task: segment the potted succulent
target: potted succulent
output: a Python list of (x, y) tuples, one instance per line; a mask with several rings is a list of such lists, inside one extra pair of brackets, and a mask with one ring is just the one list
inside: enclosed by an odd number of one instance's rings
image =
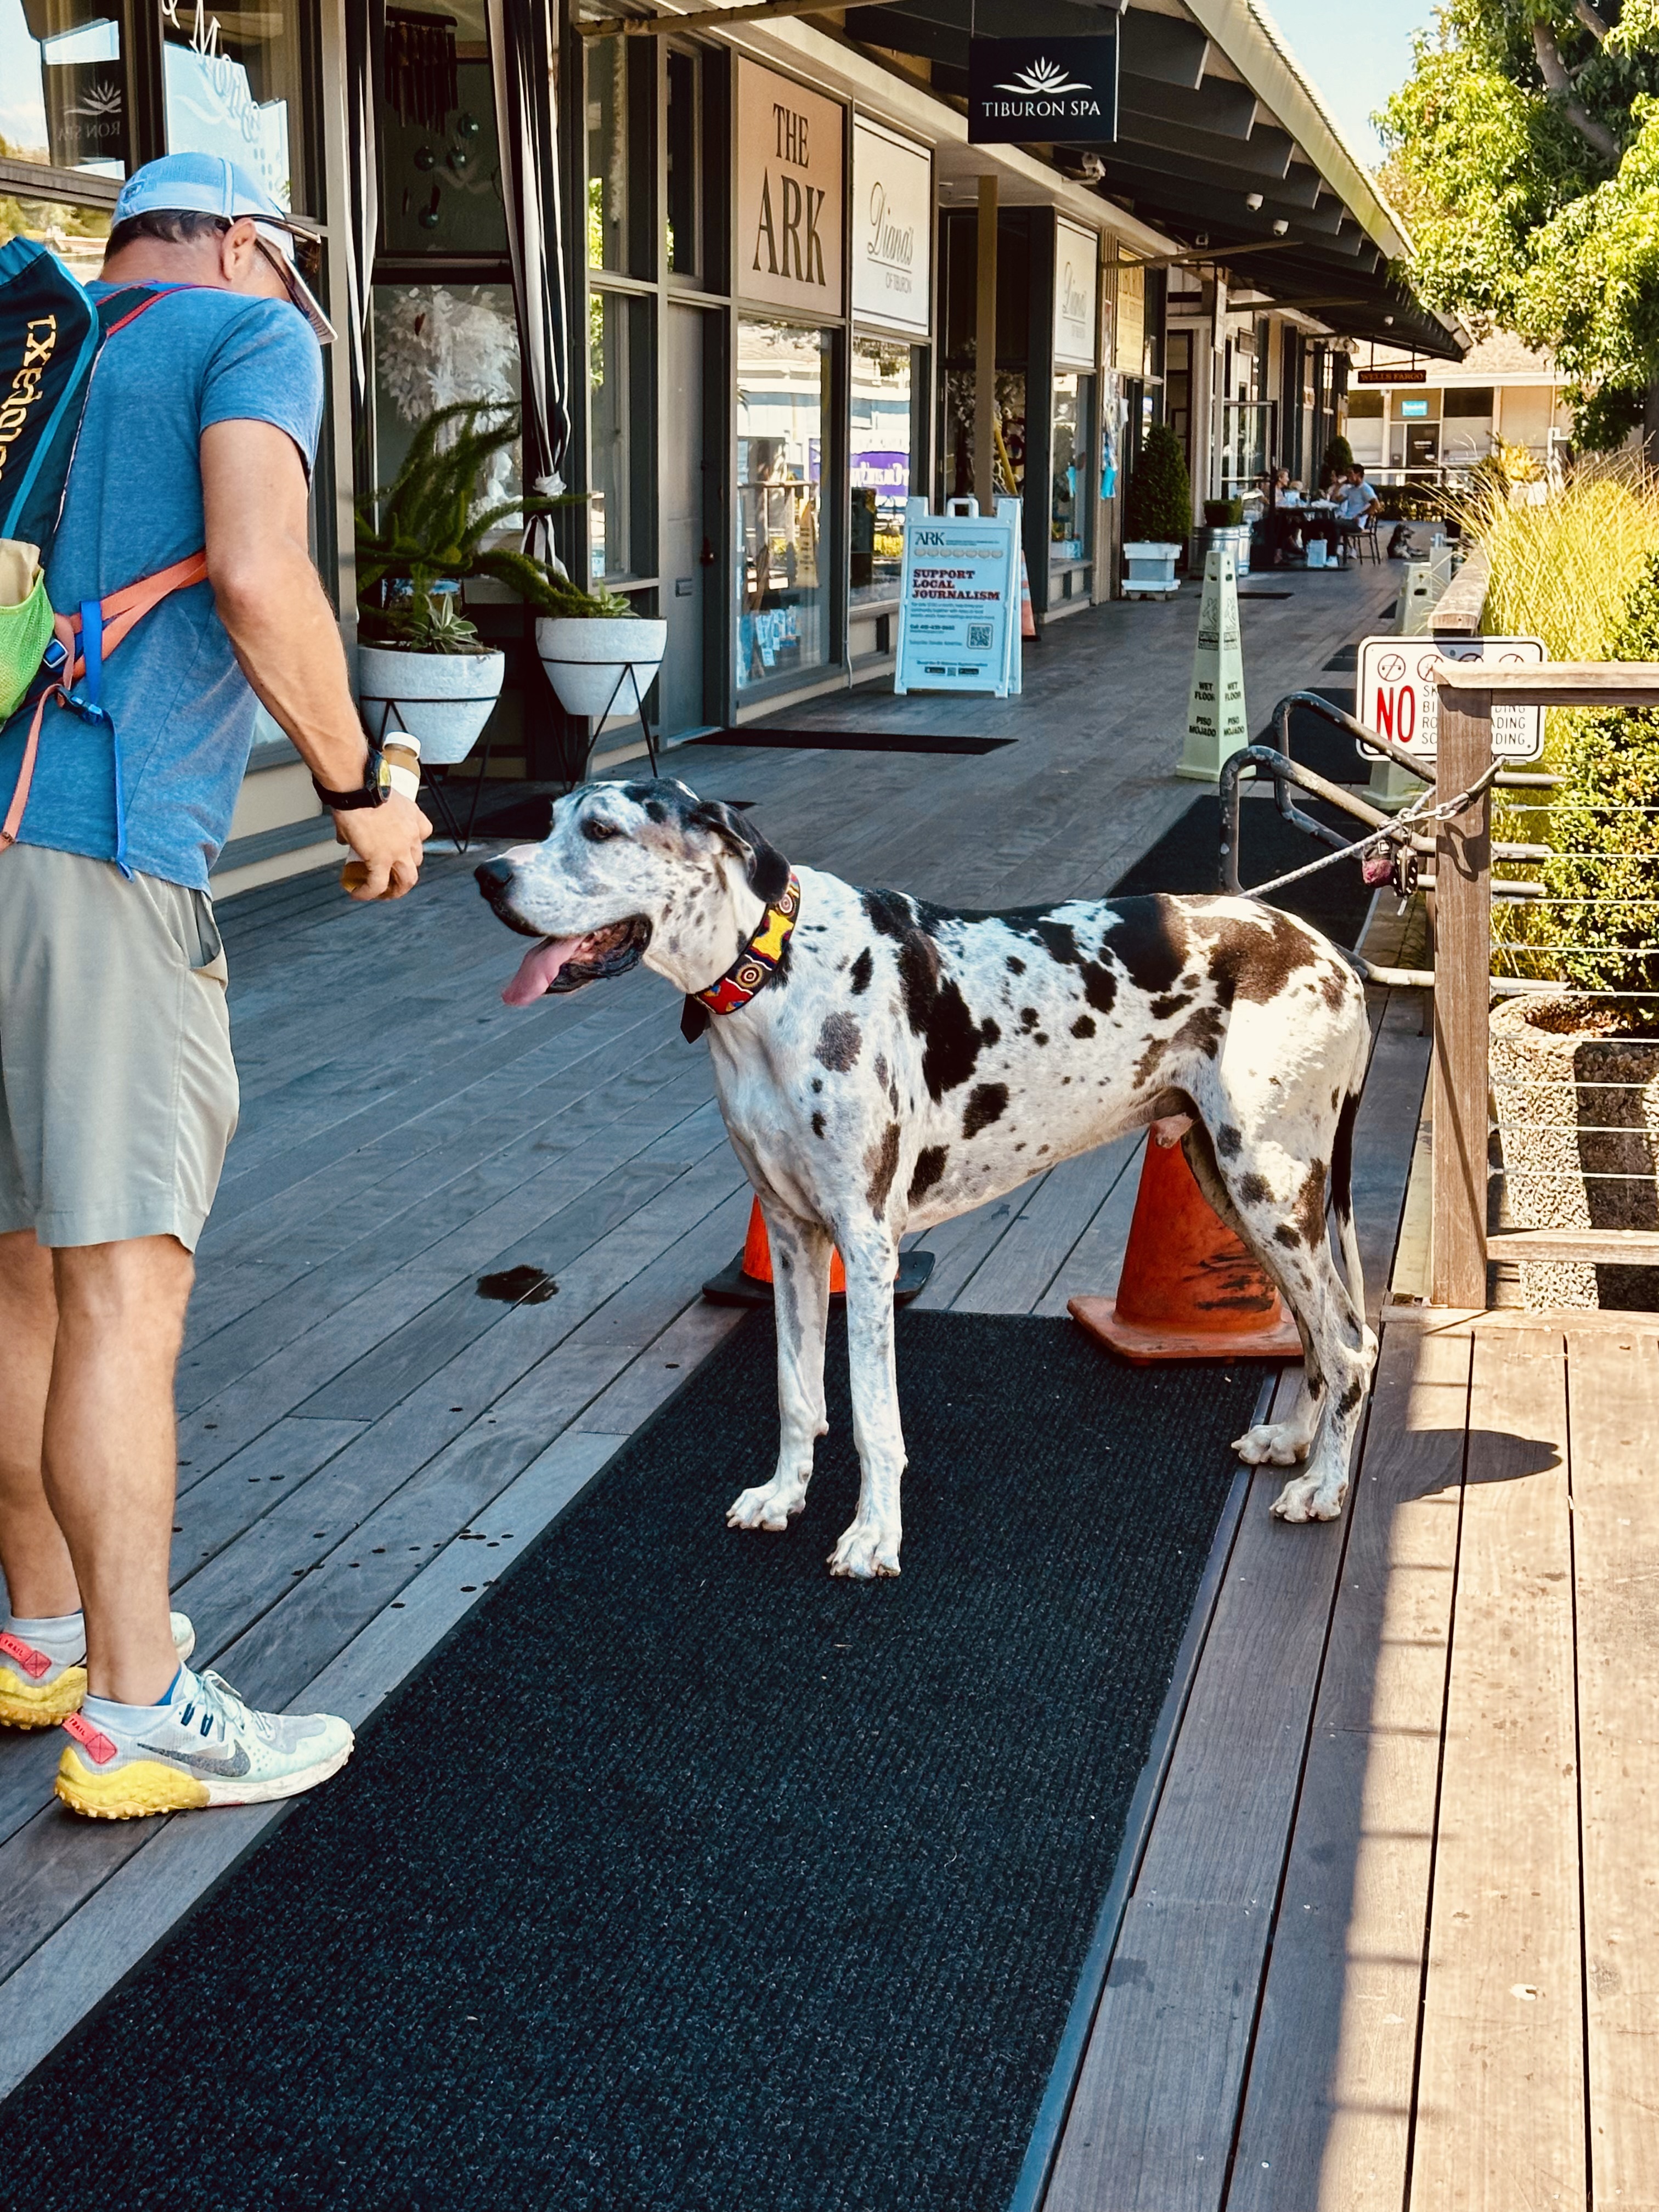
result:
[[(520, 545), (501, 542), (502, 526), (577, 503), (576, 498), (531, 494), (491, 501), (484, 490), (496, 458), (519, 437), (519, 410), (500, 402), (465, 402), (438, 410), (422, 424), (394, 480), (358, 509), (356, 541), (361, 609), (358, 697), (369, 728), (377, 737), (400, 724), (421, 741), (423, 760), (445, 764), (463, 759), (483, 732), (501, 689), (506, 656), (482, 641), (459, 607), (460, 586), (479, 575), (507, 584), (537, 611), (538, 650), (546, 657), (543, 628), (568, 626), (595, 640), (611, 668), (600, 708), (624, 665), (650, 666), (641, 687), (647, 686), (661, 658), (667, 625), (636, 622), (623, 600), (581, 592), (555, 559), (538, 560)], [(571, 713), (599, 711), (576, 704), (556, 679), (554, 687)], [(640, 640), (655, 652), (632, 650), (639, 633), (657, 633)], [(627, 642), (619, 651), (616, 635), (626, 624)]]
[[(1549, 763), (1562, 776), (1546, 811), (1528, 811), (1518, 799), (1507, 808), (1501, 833), (1554, 848), (1541, 867), (1545, 896), (1500, 905), (1496, 930), (1505, 956), (1499, 972), (1560, 983), (1560, 992), (1499, 999), (1491, 1017), (1491, 1071), (1504, 1168), (1504, 1200), (1510, 1224), (1526, 1228), (1659, 1229), (1659, 956), (1653, 826), (1659, 805), (1659, 715), (1650, 710), (1596, 709), (1571, 715), (1565, 743)], [(1528, 1262), (1520, 1267), (1522, 1303), (1534, 1309), (1603, 1304), (1648, 1310), (1659, 1304), (1659, 1270), (1627, 1265)], [(1649, 555), (1606, 650), (1613, 659), (1659, 659), (1659, 554)]]
[(1186, 539), (1191, 516), (1191, 489), (1182, 442), (1166, 424), (1152, 425), (1128, 479), (1125, 500), (1123, 555), (1128, 569), (1123, 590), (1128, 597), (1169, 596), (1180, 588), (1174, 570)]

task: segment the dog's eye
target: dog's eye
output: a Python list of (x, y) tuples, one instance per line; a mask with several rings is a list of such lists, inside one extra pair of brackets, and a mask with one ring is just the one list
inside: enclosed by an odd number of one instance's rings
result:
[(596, 817), (589, 817), (583, 822), (582, 830), (585, 837), (592, 842), (605, 842), (621, 834), (617, 827)]

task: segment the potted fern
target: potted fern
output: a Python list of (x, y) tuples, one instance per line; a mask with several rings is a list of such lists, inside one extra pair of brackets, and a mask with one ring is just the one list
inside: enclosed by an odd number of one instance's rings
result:
[[(501, 542), (504, 525), (546, 516), (576, 499), (531, 494), (492, 502), (483, 494), (492, 460), (519, 437), (519, 410), (500, 402), (464, 402), (437, 410), (421, 425), (393, 481), (358, 509), (356, 542), (361, 610), (358, 701), (373, 734), (400, 726), (421, 741), (423, 759), (440, 765), (462, 760), (479, 738), (500, 694), (506, 668), (503, 653), (485, 644), (459, 611), (459, 586), (471, 577), (489, 577), (507, 585), (536, 610), (538, 650), (546, 657), (543, 627), (570, 625), (592, 636), (611, 665), (607, 696), (625, 667), (650, 668), (641, 684), (647, 687), (660, 661), (667, 625), (637, 622), (615, 595), (581, 592), (556, 560), (535, 559), (522, 545)], [(569, 712), (598, 711), (574, 701), (556, 679), (554, 687)], [(618, 653), (615, 634), (626, 623), (627, 645)]]

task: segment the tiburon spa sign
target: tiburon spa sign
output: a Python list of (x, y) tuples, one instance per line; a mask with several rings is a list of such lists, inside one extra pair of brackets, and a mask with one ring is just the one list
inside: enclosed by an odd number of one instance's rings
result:
[(1098, 143), (1115, 140), (1119, 46), (1115, 25), (1090, 36), (1048, 39), (970, 39), (969, 46), (969, 140), (972, 143)]
[(860, 116), (854, 124), (852, 260), (853, 313), (857, 317), (926, 337), (929, 328), (933, 217), (932, 167), (929, 153), (909, 141)]
[(838, 105), (745, 59), (738, 60), (738, 289), (743, 297), (788, 307), (840, 314), (843, 284), (843, 111)]

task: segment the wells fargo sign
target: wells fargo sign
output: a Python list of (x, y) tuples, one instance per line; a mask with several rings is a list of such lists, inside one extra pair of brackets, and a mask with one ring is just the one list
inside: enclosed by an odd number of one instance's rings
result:
[(745, 59), (738, 60), (738, 288), (742, 297), (785, 307), (839, 314), (843, 294), (843, 111), (838, 105)]

